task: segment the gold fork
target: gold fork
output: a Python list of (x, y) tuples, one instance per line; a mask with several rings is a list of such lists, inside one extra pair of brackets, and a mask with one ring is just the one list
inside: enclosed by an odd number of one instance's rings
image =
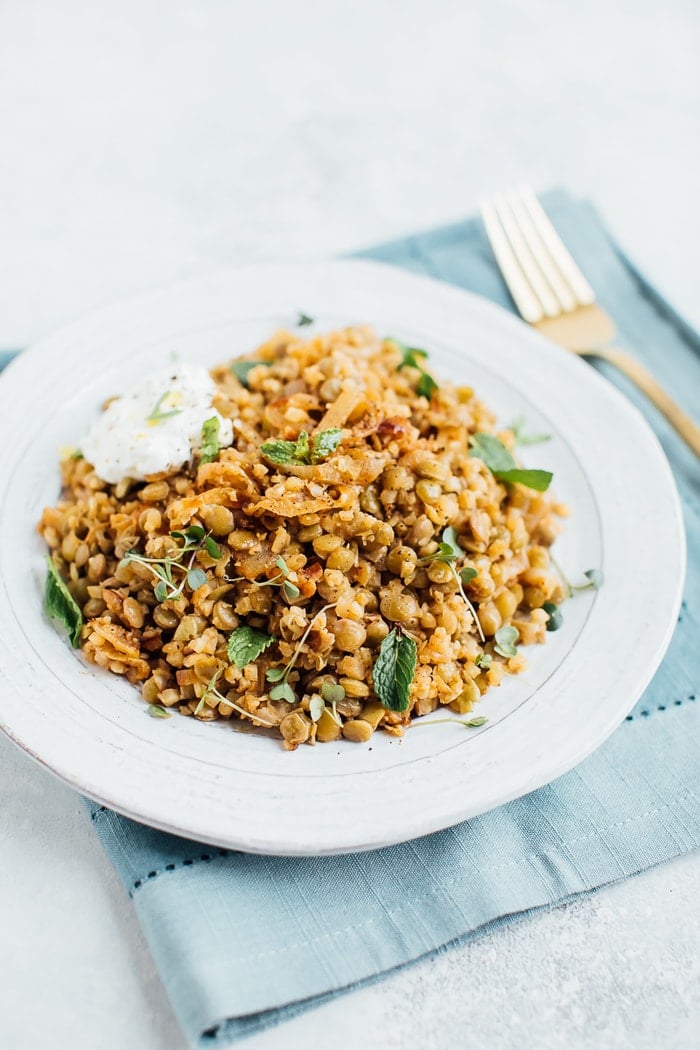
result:
[(694, 452), (700, 457), (700, 427), (680, 408), (646, 368), (629, 353), (608, 345), (616, 333), (613, 319), (595, 302), (595, 293), (560, 238), (532, 190), (526, 186), (482, 200), (480, 207), (485, 229), (502, 275), (521, 316), (547, 337), (576, 354), (600, 358), (612, 363), (645, 393)]

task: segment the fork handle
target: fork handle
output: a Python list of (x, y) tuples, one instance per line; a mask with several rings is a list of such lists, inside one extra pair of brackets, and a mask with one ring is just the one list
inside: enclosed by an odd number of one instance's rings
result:
[(695, 454), (700, 458), (700, 427), (680, 408), (646, 368), (634, 357), (625, 351), (614, 347), (605, 347), (585, 352), (584, 356), (598, 357), (613, 364), (644, 393), (664, 416)]

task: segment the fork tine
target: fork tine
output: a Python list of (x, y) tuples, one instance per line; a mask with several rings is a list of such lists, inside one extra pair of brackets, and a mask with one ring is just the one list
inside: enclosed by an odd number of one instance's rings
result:
[(521, 269), (542, 306), (545, 316), (554, 318), (560, 314), (561, 308), (551, 289), (547, 283), (527, 243), (503, 194), (493, 195), (492, 202), (495, 210)]
[(572, 291), (560, 273), (531, 217), (526, 205), (521, 196), (522, 190), (513, 190), (506, 192), (505, 196), (517, 224), (545, 279), (559, 303), (561, 310), (565, 312), (571, 312), (576, 308), (577, 303)]
[(591, 305), (595, 300), (595, 293), (562, 241), (531, 188), (527, 185), (520, 187), (520, 198), (549, 253), (560, 272), (569, 285), (579, 305)]
[(508, 240), (491, 201), (485, 199), (480, 202), (479, 206), (487, 235), (502, 275), (519, 312), (525, 321), (534, 325), (545, 317), (542, 307), (525, 277)]

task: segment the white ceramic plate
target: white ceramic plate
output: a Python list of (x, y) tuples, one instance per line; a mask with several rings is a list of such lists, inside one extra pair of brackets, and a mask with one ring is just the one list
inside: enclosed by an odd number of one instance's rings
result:
[[(525, 794), (565, 772), (599, 746), (627, 714), (656, 670), (670, 639), (678, 612), (684, 572), (684, 534), (676, 489), (660, 445), (635, 409), (587, 365), (552, 345), (491, 303), (440, 283), (366, 261), (322, 264), (257, 266), (231, 271), (102, 312), (44, 341), (14, 361), (0, 380), (0, 537), (1, 725), (18, 744), (76, 789), (132, 818), (181, 835), (246, 851), (286, 854), (320, 854), (372, 848), (433, 832)], [(479, 710), (489, 722), (476, 732), (455, 725), (415, 726), (400, 740), (378, 733), (368, 746), (344, 742), (284, 752), (275, 739), (182, 718), (150, 719), (138, 692), (122, 680), (84, 663), (42, 614), (43, 553), (34, 527), (43, 507), (58, 497), (58, 447), (78, 443), (104, 398), (118, 392), (176, 352), (183, 358), (209, 365), (250, 350), (279, 326), (292, 326), (299, 310), (314, 316), (320, 329), (353, 322), (372, 322), (377, 330), (429, 349), (435, 373), (472, 385), (504, 422), (523, 414), (532, 430), (552, 434), (551, 442), (524, 450), (525, 464), (554, 470), (554, 488), (573, 512), (555, 553), (575, 581), (589, 568), (602, 568), (606, 581), (601, 591), (581, 593), (564, 607), (564, 627), (528, 651), (530, 670), (489, 692)]]

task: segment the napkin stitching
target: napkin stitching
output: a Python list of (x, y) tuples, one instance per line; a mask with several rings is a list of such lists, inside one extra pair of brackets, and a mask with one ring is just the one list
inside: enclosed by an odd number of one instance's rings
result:
[[(160, 869), (152, 869), (143, 877), (135, 880), (128, 891), (130, 898), (143, 886), (145, 882), (153, 880), (163, 874), (177, 870), (178, 866), (189, 867), (202, 862), (206, 863), (218, 858), (224, 858), (236, 852), (222, 848), (203, 852), (197, 856), (187, 857), (177, 862), (170, 862)], [(642, 709), (637, 715), (627, 715), (624, 721), (628, 723), (652, 716), (658, 712), (664, 712), (673, 707), (680, 707), (689, 702), (696, 702), (697, 694), (689, 694), (685, 699), (675, 699), (672, 703), (660, 704), (653, 708)], [(601, 831), (613, 830), (634, 820), (643, 819), (661, 810), (651, 810), (617, 824), (611, 825)], [(114, 811), (103, 805), (91, 809), (90, 818), (94, 823), (99, 816), (106, 813), (110, 814)], [(579, 839), (572, 840), (561, 845), (572, 846), (594, 837), (599, 831), (595, 831)], [(519, 864), (520, 860), (488, 870), (492, 873)], [(445, 888), (457, 882), (459, 878), (441, 886)], [(691, 792), (685, 797), (696, 798), (695, 793)], [(668, 809), (666, 804), (662, 809)]]
[[(697, 794), (691, 790), (660, 806), (615, 823), (595, 830), (583, 836), (570, 840), (561, 840), (556, 849), (566, 849), (670, 809), (678, 803), (688, 800), (697, 800)], [(248, 959), (257, 959), (275, 955), (300, 947), (307, 947), (338, 935), (346, 933), (358, 928), (358, 924), (354, 923), (345, 928), (328, 932), (316, 938), (286, 945), (282, 948), (247, 956)], [(144, 879), (136, 879), (128, 893), (131, 898), (147, 882), (166, 872), (175, 871), (178, 866), (192, 866), (197, 860), (210, 861), (217, 858), (209, 854), (201, 854), (199, 858), (186, 858), (176, 863), (168, 863), (163, 869), (150, 871)], [(422, 902), (430, 897), (451, 887), (464, 880), (466, 875), (463, 871), (459, 876), (435, 886), (418, 898), (414, 898), (393, 909), (385, 909), (384, 915), (393, 915)], [(500, 873), (506, 869), (519, 866), (538, 854), (531, 852), (510, 862), (483, 869), (488, 874)], [(218, 857), (226, 857), (232, 852), (222, 849), (215, 852)], [(375, 924), (377, 920), (371, 919), (359, 926), (364, 927)]]

